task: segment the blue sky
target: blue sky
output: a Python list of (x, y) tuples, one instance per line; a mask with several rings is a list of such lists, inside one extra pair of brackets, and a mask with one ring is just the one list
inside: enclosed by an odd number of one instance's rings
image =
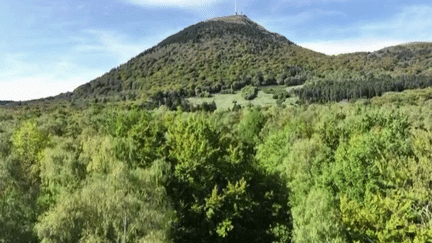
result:
[[(158, 43), (168, 36), (196, 23), (213, 17), (233, 14), (235, 0), (96, 0), (28, 0), (24, 1), (8, 0), (0, 0), (0, 100), (26, 100), (56, 95), (63, 92), (72, 91), (78, 86), (98, 77)], [(432, 40), (432, 1), (372, 0), (237, 0), (239, 9), (252, 20), (304, 47), (331, 55), (335, 54), (360, 51), (373, 51), (388, 46), (407, 42)]]

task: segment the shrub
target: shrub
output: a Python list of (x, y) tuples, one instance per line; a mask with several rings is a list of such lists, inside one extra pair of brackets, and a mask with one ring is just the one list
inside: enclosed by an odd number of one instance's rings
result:
[(248, 100), (252, 100), (256, 98), (257, 96), (258, 91), (256, 87), (250, 86), (246, 86), (241, 90), (241, 94), (244, 99)]

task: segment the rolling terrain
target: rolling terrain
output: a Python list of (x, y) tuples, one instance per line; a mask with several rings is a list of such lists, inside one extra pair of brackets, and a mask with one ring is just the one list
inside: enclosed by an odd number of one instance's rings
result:
[(357, 53), (329, 56), (303, 48), (282, 36), (267, 30), (244, 16), (229, 16), (209, 20), (190, 26), (120, 66), (68, 93), (26, 102), (0, 101), (0, 242), (69, 242), (230, 243), (245, 242), (268, 243), (343, 243), (432, 242), (432, 112), (431, 43), (414, 43), (386, 48), (372, 53)]

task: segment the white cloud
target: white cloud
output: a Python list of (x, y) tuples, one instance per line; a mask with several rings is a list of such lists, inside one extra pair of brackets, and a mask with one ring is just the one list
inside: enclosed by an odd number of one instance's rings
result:
[(278, 26), (282, 25), (287, 26), (295, 26), (307, 23), (318, 19), (323, 17), (330, 16), (338, 16), (336, 15), (344, 16), (343, 12), (333, 11), (328, 11), (320, 9), (310, 9), (296, 14), (278, 17), (273, 16), (261, 18), (257, 19), (260, 24), (272, 26)]
[(432, 18), (429, 16), (432, 11), (432, 7), (427, 5), (414, 5), (403, 8), (401, 12), (393, 16), (382, 22), (378, 22), (361, 25), (359, 27), (361, 35), (366, 36), (379, 36), (413, 40), (430, 40), (432, 35), (431, 31), (432, 29)]
[[(306, 6), (314, 4), (324, 3), (339, 2), (345, 2), (348, 0), (282, 0), (282, 2), (287, 3), (291, 5), (300, 6)], [(354, 0), (350, 0), (352, 1)]]
[(329, 55), (335, 55), (344, 53), (363, 52), (371, 52), (390, 46), (401, 44), (406, 42), (398, 40), (386, 39), (378, 39), (363, 38), (359, 39), (345, 39), (345, 40), (310, 42), (298, 43), (300, 46), (319, 52)]
[(88, 72), (80, 76), (75, 76), (64, 78), (57, 76), (42, 76), (20, 77), (9, 80), (1, 81), (0, 100), (9, 100), (20, 101), (42, 98), (56, 95), (70, 91), (73, 91), (77, 87), (100, 75), (100, 71), (95, 71), (91, 72)]
[[(81, 35), (68, 37), (76, 44), (66, 49), (63, 54), (53, 53), (45, 53), (43, 57), (38, 56), (38, 61), (34, 61), (34, 53), (8, 53), (0, 54), (0, 100), (28, 100), (57, 95), (68, 91), (72, 91), (77, 87), (94, 79), (102, 75), (110, 69), (127, 61), (157, 43), (150, 43), (147, 39), (131, 40), (130, 36), (113, 31), (92, 29), (84, 31)], [(167, 37), (172, 31), (168, 32), (164, 31), (158, 35), (149, 37), (150, 42), (155, 42), (160, 36)]]
[(72, 91), (77, 87), (101, 75), (106, 71), (96, 68), (92, 69), (78, 63), (67, 61), (70, 57), (66, 56), (60, 57), (54, 57), (50, 60), (46, 60), (37, 62), (32, 61), (28, 61), (29, 56), (23, 53), (16, 53), (12, 54), (5, 54), (1, 56), (0, 67), (0, 100), (25, 100), (34, 99), (57, 95), (68, 91)]
[(432, 41), (432, 18), (430, 18), (430, 12), (432, 12), (432, 7), (425, 5), (413, 5), (401, 9), (399, 13), (393, 15), (382, 21), (368, 22), (360, 22), (352, 24), (346, 27), (330, 27), (321, 29), (320, 32), (323, 36), (347, 36), (346, 38), (321, 41), (306, 41), (298, 44), (304, 47), (320, 52), (331, 55), (363, 51), (370, 52), (378, 50), (387, 47), (412, 42)]
[(153, 7), (157, 6), (164, 7), (171, 7), (186, 8), (195, 7), (206, 6), (214, 4), (223, 1), (217, 0), (124, 0), (129, 3), (146, 7)]
[[(119, 33), (114, 31), (92, 29), (84, 31), (92, 36), (93, 43), (89, 44), (87, 40), (73, 48), (77, 51), (82, 52), (96, 52), (100, 53), (109, 54), (117, 59), (118, 64), (124, 63), (147, 49), (151, 48), (152, 46), (157, 44), (155, 41), (161, 36), (160, 34), (143, 39), (135, 41), (131, 41), (127, 35)], [(168, 35), (163, 36), (167, 37)]]

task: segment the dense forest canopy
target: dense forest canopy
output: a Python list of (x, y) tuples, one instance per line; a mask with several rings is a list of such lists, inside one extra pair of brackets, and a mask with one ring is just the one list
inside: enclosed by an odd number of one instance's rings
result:
[(241, 240), (249, 242), (426, 242), (432, 239), (431, 200), (432, 137), (431, 88), (391, 94), (359, 103), (336, 103), (303, 105), (296, 107), (254, 107), (222, 112), (194, 112), (170, 111), (162, 107), (150, 112), (132, 104), (121, 103), (95, 104), (84, 110), (68, 105), (53, 107), (51, 112), (40, 112), (38, 107), (26, 109), (2, 109), (0, 113), (0, 240), (4, 242), (149, 242), (237, 242)]
[[(332, 242), (432, 242), (432, 108), (431, 43), (416, 43), (386, 48), (376, 52), (327, 56), (298, 46), (284, 37), (266, 30), (243, 15), (198, 23), (170, 37), (121, 66), (78, 88), (74, 92), (29, 102), (0, 102), (0, 242)], [(207, 98), (215, 94), (235, 94), (248, 102), (265, 93), (278, 100), (273, 106), (231, 104), (228, 110), (217, 110), (216, 102), (194, 105), (188, 102), (187, 97)], [(289, 105), (283, 101), (291, 98), (297, 101)], [(298, 87), (288, 91), (285, 86), (294, 86)]]

